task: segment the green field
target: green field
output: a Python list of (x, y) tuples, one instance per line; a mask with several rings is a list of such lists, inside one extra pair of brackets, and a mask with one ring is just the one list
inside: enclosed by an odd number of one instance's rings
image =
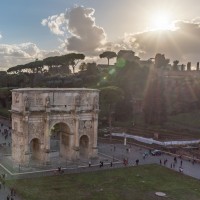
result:
[[(16, 188), (18, 194), (25, 200), (91, 200), (156, 200), (162, 199), (173, 200), (200, 200), (200, 184), (199, 180), (194, 179), (179, 173), (157, 165), (149, 165), (147, 166), (132, 167), (126, 168), (100, 171), (87, 173), (64, 175), (22, 180), (16, 180), (8, 181), (7, 184)], [(167, 194), (167, 197), (157, 197), (154, 193), (158, 191), (163, 192)]]

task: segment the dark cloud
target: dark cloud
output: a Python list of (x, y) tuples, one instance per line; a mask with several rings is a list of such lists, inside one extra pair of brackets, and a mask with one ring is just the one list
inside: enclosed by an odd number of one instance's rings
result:
[(91, 8), (77, 7), (72, 8), (74, 9), (67, 10), (66, 15), (65, 14), (67, 21), (68, 19), (68, 31), (71, 35), (71, 37), (68, 37), (67, 41), (66, 46), (69, 51), (76, 51), (81, 52), (90, 53), (97, 50), (102, 45), (106, 38), (103, 28), (96, 26), (95, 22), (95, 18), (93, 17), (94, 11), (95, 10)]

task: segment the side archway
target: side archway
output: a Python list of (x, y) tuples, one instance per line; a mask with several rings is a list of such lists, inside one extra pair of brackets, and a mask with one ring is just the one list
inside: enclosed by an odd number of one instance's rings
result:
[(86, 160), (89, 156), (89, 139), (87, 135), (83, 135), (80, 137), (79, 144), (79, 154), (80, 158), (85, 158)]
[(41, 160), (41, 154), (42, 156), (41, 152), (41, 148), (40, 144), (41, 144), (40, 140), (37, 138), (33, 138), (30, 142), (30, 150), (31, 160)]

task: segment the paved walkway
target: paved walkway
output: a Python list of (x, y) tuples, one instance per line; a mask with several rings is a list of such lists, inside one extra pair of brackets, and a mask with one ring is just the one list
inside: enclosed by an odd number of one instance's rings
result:
[[(160, 166), (160, 162), (161, 160), (161, 165), (176, 171), (179, 171), (179, 169), (181, 165), (181, 160), (182, 160), (182, 164), (183, 174), (188, 175), (198, 179), (200, 179), (200, 163), (193, 163), (193, 161), (192, 157), (190, 161), (188, 160), (181, 159), (177, 156), (172, 155), (164, 154), (160, 156), (155, 156), (149, 155), (145, 157), (145, 160), (143, 157), (144, 153), (148, 153), (149, 151), (147, 148), (135, 146), (136, 145), (129, 145), (125, 146), (122, 144), (115, 144), (111, 145), (107, 144), (100, 143), (102, 144), (99, 144), (100, 151), (106, 154), (108, 154), (112, 157), (122, 160), (125, 159), (123, 158), (128, 159), (129, 167), (130, 165), (134, 165), (136, 164), (136, 160), (139, 159), (139, 163), (140, 165), (147, 164), (159, 164)], [(177, 162), (173, 165), (175, 156), (177, 158)], [(164, 166), (164, 160), (167, 160), (166, 164)], [(115, 149), (114, 151), (114, 147), (115, 145)]]

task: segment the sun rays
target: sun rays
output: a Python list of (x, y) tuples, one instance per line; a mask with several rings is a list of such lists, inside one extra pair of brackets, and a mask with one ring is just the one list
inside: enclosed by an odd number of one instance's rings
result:
[(161, 11), (154, 13), (152, 17), (152, 25), (151, 25), (153, 29), (158, 30), (166, 30), (171, 29), (172, 26), (170, 13), (164, 11)]

